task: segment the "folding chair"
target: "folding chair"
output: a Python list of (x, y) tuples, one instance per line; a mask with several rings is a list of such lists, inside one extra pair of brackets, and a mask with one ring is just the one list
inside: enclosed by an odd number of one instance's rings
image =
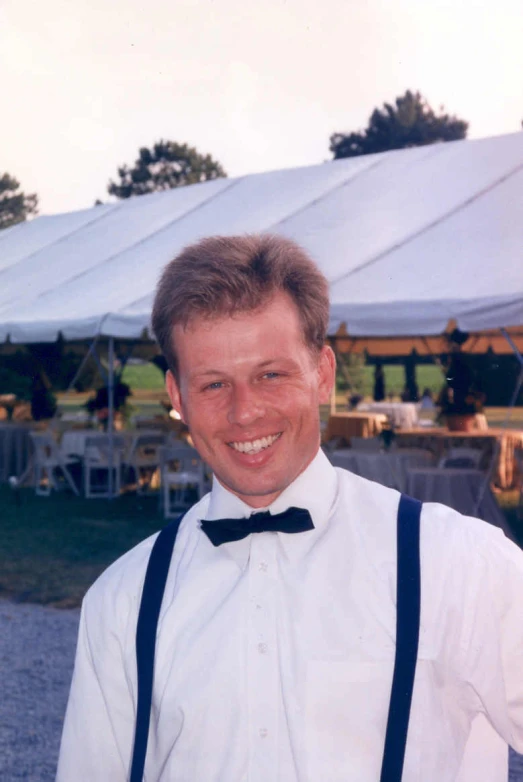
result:
[(134, 479), (137, 486), (137, 493), (140, 494), (147, 490), (150, 486), (153, 475), (160, 466), (160, 448), (166, 445), (166, 435), (157, 431), (155, 432), (142, 432), (135, 435), (129, 453), (125, 459), (125, 464), (126, 480), (129, 480), (129, 473), (134, 474)]
[(109, 435), (101, 433), (87, 436), (85, 440), (85, 448), (83, 460), (84, 494), (86, 498), (111, 498), (120, 494), (121, 488), (121, 473), (122, 455), (124, 448), (124, 438), (120, 435), (113, 435), (113, 451), (111, 456)]
[(78, 461), (73, 458), (65, 457), (62, 453), (59, 446), (50, 433), (46, 432), (30, 432), (29, 436), (33, 445), (34, 453), (33, 457), (35, 492), (38, 496), (50, 496), (52, 490), (59, 490), (68, 486), (79, 497), (79, 493), (68, 467)]
[(195, 449), (189, 446), (180, 445), (178, 446), (165, 446), (160, 449), (161, 465), (160, 464), (164, 518), (171, 518), (179, 514), (180, 510), (186, 508), (202, 497), (209, 490), (209, 481), (206, 475), (206, 466)]

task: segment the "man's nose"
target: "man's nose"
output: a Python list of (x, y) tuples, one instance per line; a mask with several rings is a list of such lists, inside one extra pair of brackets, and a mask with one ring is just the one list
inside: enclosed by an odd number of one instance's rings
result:
[(263, 416), (265, 411), (265, 407), (258, 391), (251, 385), (246, 384), (239, 386), (235, 386), (231, 394), (230, 405), (228, 413), (228, 420), (230, 424), (237, 424), (242, 426), (246, 426)]

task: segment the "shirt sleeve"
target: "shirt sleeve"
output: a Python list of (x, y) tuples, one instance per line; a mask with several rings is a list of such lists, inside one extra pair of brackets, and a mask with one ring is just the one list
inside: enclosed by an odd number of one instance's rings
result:
[(122, 636), (122, 607), (111, 606), (114, 600), (100, 589), (97, 582), (86, 595), (82, 607), (73, 677), (64, 723), (56, 782), (73, 782), (81, 778), (84, 782), (125, 782), (128, 778), (134, 733), (135, 706), (131, 682), (127, 678), (124, 654), (124, 642)]
[(503, 739), (518, 752), (523, 753), (523, 552), (499, 530), (485, 527), (485, 532), (477, 528), (476, 546), (472, 546), (473, 560), (465, 577), (466, 592), (460, 653), (465, 679), (471, 689), (477, 710), (484, 713), (494, 728)]

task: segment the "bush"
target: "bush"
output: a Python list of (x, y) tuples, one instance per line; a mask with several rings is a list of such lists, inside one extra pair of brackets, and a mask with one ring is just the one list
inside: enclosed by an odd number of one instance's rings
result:
[(31, 397), (31, 378), (23, 376), (12, 370), (0, 366), (0, 394), (14, 394), (17, 399), (28, 401)]
[(56, 398), (49, 389), (39, 388), (33, 391), (31, 399), (31, 413), (33, 420), (37, 421), (52, 418), (56, 412), (57, 406)]

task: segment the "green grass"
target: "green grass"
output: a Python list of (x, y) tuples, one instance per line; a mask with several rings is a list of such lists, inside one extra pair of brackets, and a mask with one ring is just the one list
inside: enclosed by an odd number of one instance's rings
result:
[(165, 525), (159, 510), (157, 497), (138, 497), (132, 494), (124, 495), (112, 501), (77, 498), (65, 493), (54, 494), (50, 497), (37, 497), (32, 489), (22, 489), (15, 493), (7, 486), (0, 485), (0, 506), (2, 510), (2, 534), (0, 540), (0, 596), (13, 598), (17, 600), (66, 607), (78, 606), (86, 590), (108, 565), (126, 551)]
[[(15, 493), (8, 486), (0, 485), (0, 506), (3, 510), (0, 543), (0, 597), (8, 597), (17, 601), (45, 604), (60, 607), (78, 607), (86, 591), (107, 566), (132, 547), (166, 524), (159, 510), (157, 496), (140, 497), (130, 492), (112, 501), (77, 498), (65, 493), (56, 493), (48, 497), (37, 497), (32, 489), (22, 489)], [(514, 491), (497, 496), (509, 524), (523, 547), (523, 520), (518, 517), (517, 509), (518, 493)]]
[[(443, 384), (443, 376), (441, 371), (436, 365), (419, 365), (416, 370), (416, 377), (420, 395), (426, 387), (430, 388), (434, 395), (438, 394)], [(385, 365), (384, 368), (386, 393), (392, 393), (399, 397), (405, 386), (405, 373), (403, 365)], [(373, 395), (374, 379), (374, 367), (369, 365), (361, 367), (353, 368), (355, 387), (360, 380), (361, 389), (357, 392), (369, 397)]]
[(162, 371), (153, 364), (149, 363), (141, 365), (127, 365), (122, 374), (122, 381), (130, 386), (132, 390), (139, 389), (159, 391), (164, 390), (164, 377)]

